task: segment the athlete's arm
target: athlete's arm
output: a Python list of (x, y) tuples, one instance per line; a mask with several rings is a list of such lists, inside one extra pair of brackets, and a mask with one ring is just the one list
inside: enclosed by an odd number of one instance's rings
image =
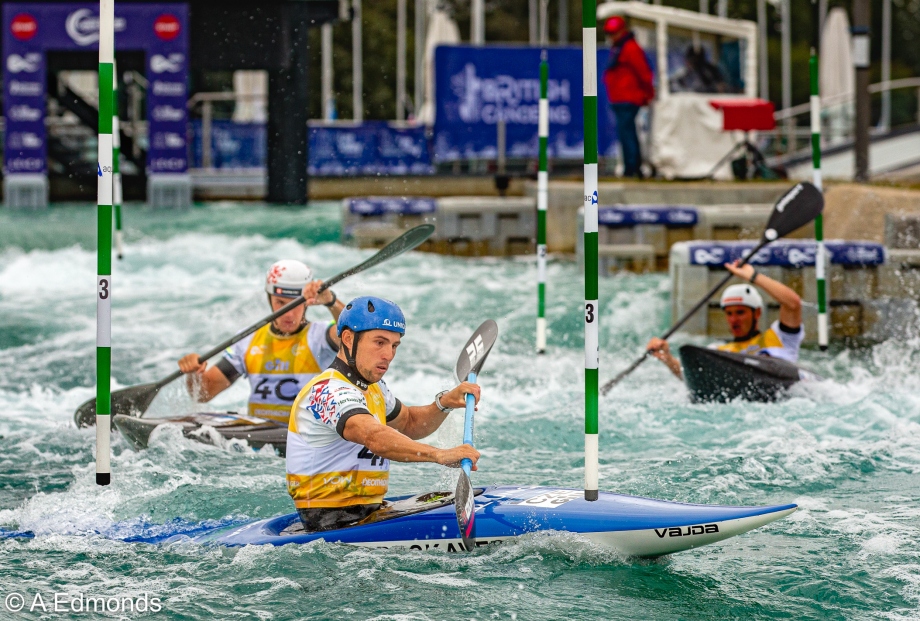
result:
[(476, 470), (476, 463), (480, 455), (473, 447), (465, 444), (449, 449), (441, 449), (415, 441), (392, 428), (382, 424), (374, 417), (365, 413), (353, 415), (346, 421), (341, 435), (346, 440), (364, 446), (374, 454), (392, 461), (405, 462), (429, 462), (451, 467), (458, 467), (461, 460), (468, 457), (473, 463), (472, 469)]
[(305, 286), (302, 293), (307, 305), (315, 305), (319, 304), (326, 305), (335, 300), (334, 304), (327, 306), (333, 318), (334, 322), (329, 328), (327, 333), (328, 339), (339, 347), (341, 343), (337, 330), (336, 324), (341, 313), (344, 309), (345, 304), (341, 299), (337, 299), (331, 289), (327, 289), (321, 293), (317, 292), (324, 282), (320, 280), (314, 280)]
[(683, 381), (682, 370), (681, 364), (670, 352), (669, 344), (665, 340), (655, 337), (648, 342), (647, 349), (649, 354), (663, 362), (677, 378)]
[(202, 362), (196, 353), (190, 353), (178, 361), (179, 369), (186, 375), (186, 386), (189, 394), (199, 402), (207, 402), (230, 386), (232, 382), (228, 379), (217, 365), (208, 368), (206, 361)]
[[(776, 300), (780, 305), (779, 322), (790, 328), (798, 328), (802, 322), (802, 305), (801, 298), (789, 287), (759, 272), (753, 284), (761, 288)], [(725, 264), (726, 269), (743, 280), (750, 281), (756, 268), (747, 264), (738, 268), (737, 261), (733, 264)]]
[[(425, 406), (407, 406), (403, 404), (397, 416), (392, 420), (388, 421), (387, 425), (412, 439), (418, 439), (426, 437), (438, 429), (450, 412), (442, 412), (435, 402)], [(444, 407), (457, 409), (465, 407), (465, 394), (473, 394), (478, 405), (480, 397), (480, 387), (476, 384), (465, 382), (441, 396), (440, 401)]]

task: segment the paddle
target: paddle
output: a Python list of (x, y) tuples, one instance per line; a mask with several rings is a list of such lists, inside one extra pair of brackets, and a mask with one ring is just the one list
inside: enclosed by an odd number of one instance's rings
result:
[[(785, 193), (776, 204), (771, 214), (759, 244), (742, 260), (741, 265), (756, 255), (758, 251), (770, 243), (792, 232), (810, 222), (822, 211), (824, 204), (823, 194), (809, 182), (801, 182)], [(729, 273), (717, 284), (692, 308), (683, 315), (661, 338), (665, 341), (675, 332), (734, 276)], [(647, 351), (629, 367), (601, 387), (600, 394), (605, 395), (624, 378), (641, 365), (649, 356), (651, 352)]]
[[(458, 380), (474, 383), (498, 335), (497, 323), (490, 319), (482, 323), (471, 336), (457, 362), (456, 371)], [(456, 489), (454, 501), (459, 530), (466, 550), (471, 551), (475, 545), (475, 517), (474, 494), (470, 479), (472, 461), (464, 458), (461, 462), (461, 470)], [(473, 420), (475, 405), (475, 397), (471, 394), (466, 395), (463, 443), (473, 446)]]
[[(391, 242), (374, 255), (360, 264), (325, 281), (319, 291), (323, 291), (348, 277), (380, 264), (415, 248), (428, 239), (436, 228), (430, 224), (423, 224), (410, 230)], [(133, 415), (142, 416), (158, 392), (165, 386), (184, 374), (178, 370), (160, 381), (131, 387), (116, 391), (111, 394), (112, 414)], [(303, 303), (305, 299), (301, 296), (200, 356), (199, 361), (205, 361)], [(81, 405), (75, 413), (74, 418), (78, 428), (95, 425), (95, 397)]]

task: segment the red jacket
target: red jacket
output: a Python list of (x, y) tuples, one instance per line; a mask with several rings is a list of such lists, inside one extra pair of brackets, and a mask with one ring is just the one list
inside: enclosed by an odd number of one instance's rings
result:
[(615, 63), (604, 71), (603, 80), (606, 87), (609, 103), (629, 103), (641, 106), (647, 105), (654, 97), (655, 93), (652, 73), (644, 52), (632, 36), (628, 35), (620, 46), (614, 46), (612, 53), (616, 53), (617, 47), (621, 48)]

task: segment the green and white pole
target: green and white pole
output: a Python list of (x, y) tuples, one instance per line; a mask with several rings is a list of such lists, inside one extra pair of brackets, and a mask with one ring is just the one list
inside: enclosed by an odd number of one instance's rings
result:
[(583, 99), (584, 131), (584, 229), (585, 327), (585, 499), (589, 501), (598, 500), (598, 465), (599, 459), (598, 436), (598, 373), (599, 347), (598, 324), (598, 234), (597, 105), (596, 0), (582, 0), (583, 42)]
[[(826, 271), (827, 259), (826, 249), (823, 239), (823, 216), (819, 213), (815, 220), (815, 237), (817, 246), (815, 268), (817, 285), (818, 321), (818, 338), (819, 348), (823, 351), (828, 348), (828, 326), (827, 303)], [(813, 47), (810, 56), (810, 81), (811, 85), (810, 108), (811, 139), (813, 167), (813, 183), (818, 190), (823, 192), (821, 166), (821, 134), (818, 59)]]
[(122, 210), (122, 181), (120, 171), (120, 126), (118, 110), (118, 80), (116, 66), (113, 61), (113, 105), (112, 128), (113, 153), (112, 157), (113, 171), (113, 195), (115, 226), (115, 243), (116, 255), (119, 260), (123, 258)]
[(546, 241), (546, 219), (548, 196), (548, 163), (547, 156), (549, 125), (549, 107), (547, 95), (548, 69), (547, 50), (543, 49), (541, 53), (540, 72), (540, 94), (538, 118), (539, 162), (537, 193), (537, 266), (538, 278), (537, 291), (538, 297), (537, 330), (536, 336), (538, 353), (545, 353), (546, 345), (545, 294), (547, 248)]
[(98, 485), (108, 485), (111, 479), (110, 460), (111, 407), (111, 308), (112, 288), (111, 269), (113, 214), (113, 150), (112, 127), (113, 123), (114, 29), (114, 0), (100, 0), (99, 36), (99, 87), (97, 219), (97, 338), (96, 447), (96, 481)]

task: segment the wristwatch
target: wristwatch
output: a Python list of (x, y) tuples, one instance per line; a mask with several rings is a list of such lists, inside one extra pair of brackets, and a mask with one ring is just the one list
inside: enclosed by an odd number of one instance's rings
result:
[(332, 295), (332, 300), (328, 303), (322, 304), (327, 307), (331, 307), (335, 304), (337, 300), (337, 297), (334, 291), (329, 290)]
[(441, 412), (446, 413), (452, 412), (453, 408), (443, 406), (439, 398), (450, 391), (444, 390), (437, 394), (435, 400), (435, 404)]

